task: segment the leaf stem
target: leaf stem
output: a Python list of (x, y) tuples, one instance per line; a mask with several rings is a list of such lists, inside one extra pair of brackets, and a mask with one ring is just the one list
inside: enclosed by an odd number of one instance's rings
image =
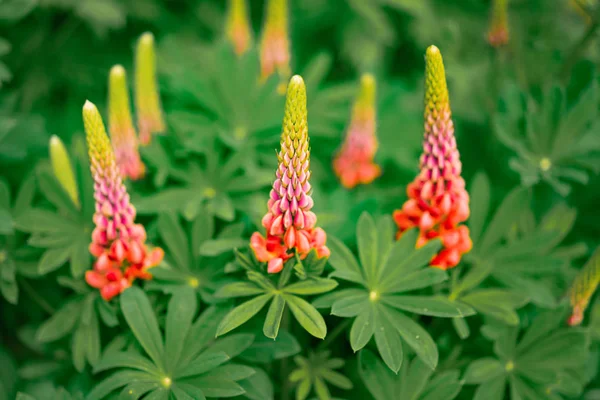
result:
[(352, 319), (347, 319), (342, 322), (343, 323), (338, 324), (334, 330), (328, 335), (326, 337), (319, 345), (316, 350), (323, 350), (349, 326), (352, 321)]
[(55, 308), (51, 305), (43, 298), (39, 295), (26, 279), (21, 279), (21, 285), (27, 294), (44, 310), (51, 315), (55, 313)]

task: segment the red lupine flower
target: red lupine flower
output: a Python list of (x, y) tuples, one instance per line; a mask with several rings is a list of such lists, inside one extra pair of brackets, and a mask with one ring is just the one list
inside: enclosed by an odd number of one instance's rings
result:
[(420, 173), (407, 188), (408, 199), (400, 210), (394, 211), (394, 219), (399, 228), (398, 237), (406, 230), (415, 227), (420, 228), (420, 235), (416, 246), (420, 247), (433, 238), (440, 238), (444, 248), (432, 260), (430, 265), (444, 269), (452, 268), (458, 264), (462, 255), (470, 250), (472, 245), (468, 228), (459, 224), (469, 217), (469, 196), (465, 189), (465, 183), (461, 175), (461, 164), (455, 138), (442, 57), (438, 47), (430, 46), (426, 52), (425, 123), (425, 131), (423, 143), (423, 153), (420, 159)]
[(378, 146), (375, 130), (375, 78), (369, 74), (364, 74), (361, 79), (361, 89), (354, 105), (351, 122), (344, 142), (339, 152), (334, 159), (333, 166), (335, 172), (343, 186), (347, 188), (352, 188), (359, 184), (369, 184), (381, 174), (381, 168), (373, 162)]
[[(260, 50), (261, 77), (263, 80), (275, 73), (279, 74), (280, 79), (285, 83), (291, 74), (290, 61), (290, 47), (288, 35), (288, 0), (268, 0), (266, 7)], [(285, 93), (285, 85), (281, 85), (282, 93)]]
[(146, 235), (144, 227), (135, 223), (136, 210), (129, 200), (129, 196), (123, 183), (110, 142), (100, 115), (95, 105), (87, 101), (83, 108), (83, 117), (94, 184), (94, 197), (96, 201), (96, 210), (93, 218), (96, 227), (92, 233), (92, 241), (89, 250), (96, 259), (93, 270), (86, 272), (86, 282), (91, 286), (98, 289), (105, 300), (109, 300), (123, 291), (137, 278), (150, 279), (151, 275), (147, 270), (161, 262), (164, 252), (159, 248), (150, 249), (145, 245)]
[(268, 204), (269, 210), (261, 221), (266, 230), (266, 238), (256, 231), (251, 237), (251, 246), (259, 262), (268, 262), (268, 273), (280, 272), (285, 262), (294, 255), (294, 250), (302, 259), (314, 248), (320, 258), (329, 256), (329, 250), (326, 246), (326, 233), (316, 226), (317, 216), (312, 212), (313, 202), (311, 197), (310, 172), (310, 155), (307, 122), (306, 99), (306, 89), (301, 76), (293, 76), (288, 86), (280, 151), (278, 155), (279, 164)]

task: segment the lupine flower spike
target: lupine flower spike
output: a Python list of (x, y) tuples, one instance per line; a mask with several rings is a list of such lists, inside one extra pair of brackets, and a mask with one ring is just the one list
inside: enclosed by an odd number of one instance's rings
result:
[(277, 273), (281, 271), (285, 261), (294, 256), (295, 251), (303, 260), (313, 248), (318, 257), (328, 257), (330, 252), (326, 245), (326, 234), (323, 229), (316, 227), (317, 216), (312, 212), (313, 202), (311, 196), (310, 173), (310, 155), (307, 120), (306, 93), (304, 82), (301, 77), (296, 75), (290, 81), (288, 85), (281, 140), (281, 149), (278, 154), (279, 165), (268, 203), (268, 211), (261, 221), (266, 230), (266, 238), (256, 231), (251, 238), (251, 246), (259, 262), (268, 262), (268, 273)]
[(345, 188), (352, 188), (359, 184), (368, 184), (378, 177), (381, 172), (380, 167), (373, 162), (378, 146), (375, 130), (376, 126), (375, 96), (376, 90), (375, 78), (370, 74), (364, 74), (361, 79), (361, 85), (359, 94), (355, 102), (350, 123), (345, 140), (333, 163), (334, 171)]
[[(269, 0), (266, 7), (266, 12), (263, 28), (260, 52), (261, 74), (262, 80), (266, 80), (270, 76), (275, 73), (279, 75), (282, 82), (286, 82), (291, 73), (290, 62), (290, 47), (288, 35), (288, 0)], [(285, 84), (281, 84), (280, 90), (285, 93)]]
[(499, 47), (507, 44), (509, 40), (508, 19), (508, 0), (493, 0), (491, 12), (490, 28), (488, 32), (488, 41), (492, 47)]
[(121, 65), (112, 66), (109, 79), (109, 129), (117, 164), (120, 169), (122, 176), (135, 180), (142, 178), (145, 172), (145, 167), (140, 158), (138, 147), (138, 139), (132, 121), (129, 96), (125, 70)]
[(153, 133), (164, 133), (165, 127), (157, 85), (156, 70), (156, 60), (154, 44), (154, 36), (148, 32), (142, 35), (138, 41), (136, 52), (135, 69), (135, 95), (140, 143), (145, 146), (150, 143)]
[(418, 248), (433, 238), (440, 238), (443, 244), (443, 250), (430, 261), (431, 266), (446, 269), (456, 266), (464, 253), (470, 251), (472, 245), (468, 228), (459, 224), (469, 217), (469, 196), (465, 189), (465, 183), (461, 176), (461, 164), (456, 144), (442, 57), (438, 47), (430, 46), (426, 52), (424, 134), (423, 151), (420, 160), (420, 173), (407, 188), (408, 199), (401, 210), (394, 211), (394, 219), (399, 228), (398, 237), (406, 230), (415, 227), (421, 229), (417, 244)]
[(247, 5), (246, 0), (229, 0), (229, 5), (226, 26), (226, 34), (229, 41), (233, 44), (235, 52), (238, 56), (242, 55), (249, 49), (252, 39), (252, 33), (248, 16)]
[(572, 313), (568, 320), (568, 324), (571, 326), (575, 326), (581, 324), (583, 320), (585, 311), (592, 296), (600, 283), (600, 247), (599, 247), (576, 277), (570, 289), (570, 300), (572, 308)]
[(136, 278), (151, 279), (148, 269), (158, 264), (163, 259), (163, 251), (159, 248), (150, 249), (145, 245), (146, 235), (144, 227), (135, 223), (136, 213), (122, 180), (109, 139), (100, 115), (95, 105), (87, 101), (82, 109), (94, 186), (96, 206), (93, 219), (96, 226), (92, 234), (92, 241), (89, 247), (90, 252), (96, 259), (92, 270), (86, 272), (86, 282), (91, 286), (100, 290), (101, 295), (105, 300), (109, 300), (130, 286)]
[(75, 178), (73, 167), (67, 151), (62, 141), (55, 135), (51, 135), (49, 146), (50, 150), (50, 158), (54, 174), (61, 186), (69, 196), (78, 209), (80, 207), (78, 191), (78, 187)]

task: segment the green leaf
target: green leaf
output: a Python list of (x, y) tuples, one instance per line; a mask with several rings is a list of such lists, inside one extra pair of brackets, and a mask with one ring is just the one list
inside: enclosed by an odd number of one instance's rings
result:
[(385, 363), (394, 373), (398, 373), (403, 361), (403, 353), (402, 344), (398, 332), (388, 320), (387, 317), (380, 312), (375, 316), (374, 331), (375, 340), (377, 348)]
[(175, 261), (180, 268), (189, 269), (191, 266), (189, 258), (189, 249), (186, 235), (179, 223), (178, 217), (172, 213), (161, 213), (158, 218), (157, 222), (158, 228), (161, 238), (167, 247), (167, 252)]
[(54, 341), (63, 337), (73, 330), (79, 318), (82, 306), (82, 303), (78, 301), (70, 301), (62, 307), (50, 318), (40, 326), (36, 334), (36, 340), (43, 343)]
[(180, 356), (184, 348), (184, 341), (190, 329), (197, 307), (196, 292), (191, 288), (183, 288), (173, 294), (168, 306), (166, 321), (166, 332), (165, 349), (167, 357), (165, 361), (167, 370), (172, 370), (179, 362)]
[(146, 394), (159, 388), (161, 384), (158, 382), (135, 382), (137, 383), (132, 383), (124, 387), (119, 397), (119, 400), (135, 399), (136, 400), (140, 398)]
[(415, 250), (415, 246), (418, 234), (418, 229), (410, 229), (402, 234), (401, 238), (393, 244), (387, 258), (383, 264), (379, 277), (386, 277), (393, 271), (397, 269), (399, 265), (402, 265), (405, 258)]
[(484, 172), (478, 172), (473, 180), (469, 192), (471, 196), (470, 207), (470, 213), (468, 221), (469, 231), (473, 243), (478, 243), (478, 239), (480, 238), (489, 210), (490, 196), (491, 193), (489, 180), (487, 176)]
[(163, 344), (157, 320), (150, 303), (145, 293), (139, 288), (132, 286), (124, 291), (120, 297), (121, 303), (121, 307), (124, 317), (137, 340), (157, 366), (163, 366), (162, 357), (164, 353)]
[(352, 252), (338, 239), (334, 237), (329, 237), (327, 244), (330, 249), (331, 254), (329, 258), (329, 263), (333, 266), (334, 272), (330, 275), (333, 277), (337, 277), (341, 279), (361, 284), (365, 282), (360, 268)]
[(36, 398), (25, 393), (19, 392), (16, 395), (16, 396), (15, 400), (36, 400)]
[(499, 240), (507, 234), (511, 226), (519, 216), (519, 212), (528, 207), (526, 205), (528, 198), (528, 192), (521, 188), (516, 188), (507, 195), (499, 207), (491, 221), (488, 225), (477, 249), (478, 254), (485, 254), (490, 250), (493, 245), (497, 244)]
[(91, 265), (90, 260), (90, 254), (88, 248), (90, 239), (87, 237), (83, 237), (71, 246), (70, 251), (70, 261), (71, 273), (74, 278), (78, 278), (82, 277), (85, 271), (89, 269)]
[(369, 296), (366, 291), (362, 291), (355, 294), (351, 294), (345, 297), (338, 300), (334, 303), (332, 307), (331, 314), (342, 317), (354, 317), (361, 313), (365, 308), (369, 307)]
[(420, 400), (452, 400), (458, 396), (462, 388), (462, 384), (459, 380), (459, 376), (457, 371), (451, 371), (444, 372), (434, 377), (429, 383), (425, 390), (421, 395)]
[(217, 256), (221, 254), (235, 249), (244, 247), (247, 245), (247, 241), (243, 239), (237, 238), (225, 238), (221, 239), (207, 240), (202, 243), (199, 249), (199, 253), (204, 256)]
[(145, 357), (135, 352), (126, 352), (114, 351), (104, 354), (100, 361), (95, 364), (93, 370), (95, 374), (109, 369), (118, 368), (125, 368), (134, 369), (146, 372), (152, 375), (159, 376), (160, 371), (154, 364)]
[(470, 335), (470, 330), (469, 326), (464, 318), (459, 317), (457, 318), (453, 318), (452, 321), (454, 327), (459, 337), (463, 340), (469, 337)]
[(192, 225), (191, 238), (191, 248), (194, 253), (194, 255), (198, 255), (202, 244), (213, 237), (215, 228), (214, 227), (214, 220), (213, 216), (203, 210), (201, 210)]
[(388, 315), (389, 320), (394, 326), (400, 334), (402, 338), (415, 352), (431, 369), (435, 369), (437, 365), (439, 356), (436, 344), (428, 332), (415, 322), (400, 312), (385, 306), (384, 311)]
[(581, 365), (581, 361), (585, 359), (587, 354), (586, 337), (587, 332), (582, 329), (562, 329), (552, 334), (541, 339), (529, 347), (521, 350), (523, 351), (518, 356), (517, 364), (519, 368), (557, 369), (558, 366), (562, 369)]
[(191, 384), (183, 383), (177, 383), (176, 386), (186, 393), (188, 395), (192, 397), (192, 399), (197, 400), (206, 400), (206, 396), (204, 394), (201, 389)]
[(38, 266), (38, 270), (39, 274), (44, 275), (57, 269), (61, 267), (69, 258), (71, 254), (71, 247), (62, 247), (60, 248), (51, 248), (45, 251), (40, 260)]
[(363, 212), (359, 218), (357, 226), (357, 243), (361, 264), (366, 274), (367, 281), (370, 282), (375, 278), (378, 265), (378, 238), (377, 229), (374, 221), (370, 215), (366, 212)]
[(86, 400), (100, 400), (104, 399), (113, 391), (128, 384), (135, 383), (149, 383), (156, 382), (156, 378), (144, 372), (123, 370), (115, 373), (98, 384), (94, 386), (90, 393), (87, 394)]
[(241, 333), (237, 334), (232, 334), (220, 339), (213, 343), (211, 347), (211, 351), (222, 351), (226, 353), (230, 358), (235, 358), (253, 344), (255, 338), (255, 334), (245, 333)]
[(526, 304), (528, 300), (527, 296), (506, 290), (496, 289), (480, 289), (463, 296), (461, 300), (471, 306), (480, 313), (485, 314), (498, 319), (510, 325), (517, 325), (520, 319), (513, 309), (519, 308)]
[(406, 254), (401, 263), (395, 266), (392, 271), (382, 276), (382, 281), (380, 287), (381, 292), (388, 292), (389, 288), (393, 287), (395, 283), (402, 279), (410, 273), (418, 270), (429, 263), (434, 256), (438, 253), (441, 247), (441, 242), (437, 239), (431, 240), (421, 248), (415, 249), (416, 242), (412, 242), (414, 235), (411, 230), (404, 234), (400, 240), (392, 248), (391, 253), (397, 252), (396, 246), (406, 248), (410, 244), (412, 249)]
[(274, 360), (288, 357), (296, 354), (301, 351), (301, 347), (295, 337), (287, 331), (283, 330), (280, 330), (276, 339), (272, 340), (263, 336), (259, 335), (251, 346), (242, 353), (240, 357), (245, 360), (252, 363), (259, 364), (268, 363)]
[(263, 332), (266, 337), (273, 339), (275, 339), (277, 336), (285, 307), (285, 301), (281, 294), (276, 294), (273, 299), (269, 307), (265, 321), (264, 320)]
[(443, 270), (436, 268), (428, 268), (410, 273), (389, 284), (386, 288), (386, 293), (399, 293), (422, 289), (446, 281), (448, 277), (447, 273)]
[(312, 278), (302, 281), (298, 282), (285, 287), (283, 292), (299, 295), (311, 295), (325, 293), (330, 291), (336, 288), (338, 284), (335, 280), (323, 278)]
[(444, 297), (438, 296), (434, 297), (422, 296), (407, 296), (403, 295), (391, 296), (387, 295), (382, 297), (383, 302), (393, 307), (403, 310), (423, 315), (442, 317), (463, 317), (475, 314), (475, 311), (470, 307), (459, 302), (454, 302)]
[(506, 379), (504, 375), (495, 379), (490, 380), (484, 383), (478, 387), (472, 400), (502, 400), (505, 398), (506, 386)]
[(235, 282), (224, 285), (215, 292), (215, 298), (231, 298), (249, 296), (260, 294), (265, 292), (264, 288), (259, 287), (252, 283), (248, 282)]
[(221, 351), (213, 351), (211, 350), (203, 353), (186, 365), (177, 366), (175, 373), (175, 377), (179, 379), (203, 374), (227, 362), (231, 359), (228, 355)]
[(232, 380), (209, 377), (201, 377), (193, 380), (196, 386), (200, 387), (203, 393), (208, 397), (231, 397), (244, 394), (244, 389), (239, 384)]
[(18, 300), (19, 289), (16, 280), (16, 266), (13, 260), (9, 258), (2, 263), (0, 263), (0, 291), (4, 297), (9, 303), (13, 304), (17, 304)]
[(361, 378), (368, 390), (375, 400), (389, 400), (394, 398), (397, 393), (393, 393), (395, 389), (392, 384), (392, 379), (390, 379), (390, 372), (376, 356), (370, 351), (365, 349), (359, 353), (358, 362), (359, 366), (358, 370)]
[(295, 318), (305, 330), (315, 337), (322, 339), (327, 335), (327, 328), (324, 320), (320, 313), (311, 305), (300, 297), (284, 294), (283, 296), (290, 308)]
[(13, 221), (11, 216), (8, 210), (7, 210), (0, 208), (0, 235), (9, 235), (13, 233)]
[(502, 364), (499, 360), (492, 358), (481, 358), (470, 363), (463, 378), (466, 384), (480, 384), (497, 377), (505, 372), (504, 366)]
[(274, 400), (274, 392), (273, 385), (268, 375), (261, 369), (255, 368), (256, 373), (252, 376), (248, 378), (238, 382), (245, 391), (245, 396), (252, 400)]
[(353, 322), (350, 332), (350, 343), (353, 351), (356, 352), (362, 349), (371, 339), (374, 333), (375, 327), (375, 317), (372, 306), (363, 309)]
[(274, 295), (271, 293), (266, 293), (243, 303), (232, 310), (223, 318), (217, 329), (216, 336), (220, 336), (236, 328), (246, 322), (260, 311), (271, 298)]

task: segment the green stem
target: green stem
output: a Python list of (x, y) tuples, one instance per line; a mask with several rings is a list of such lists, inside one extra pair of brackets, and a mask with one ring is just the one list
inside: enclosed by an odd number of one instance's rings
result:
[(352, 321), (352, 319), (347, 319), (342, 322), (343, 323), (338, 324), (334, 330), (328, 335), (326, 337), (319, 345), (317, 348), (318, 350), (322, 350), (324, 349), (335, 339), (349, 326)]
[(37, 293), (33, 287), (24, 278), (21, 282), (21, 286), (30, 297), (44, 310), (51, 315), (55, 313), (55, 308), (51, 305)]
[[(290, 396), (289, 365), (289, 357), (286, 357), (281, 360), (281, 377), (283, 382), (282, 385), (281, 400), (289, 400)], [(285, 309), (282, 319), (281, 325), (281, 329), (285, 330), (289, 330), (290, 320), (290, 314), (288, 309)]]
[(595, 36), (600, 25), (598, 18), (598, 16), (596, 16), (588, 27), (584, 35), (580, 40), (573, 48), (571, 52), (564, 63), (560, 73), (560, 77), (563, 82), (567, 81), (570, 75), (572, 67), (573, 67), (579, 58), (582, 52), (587, 48), (589, 44)]

